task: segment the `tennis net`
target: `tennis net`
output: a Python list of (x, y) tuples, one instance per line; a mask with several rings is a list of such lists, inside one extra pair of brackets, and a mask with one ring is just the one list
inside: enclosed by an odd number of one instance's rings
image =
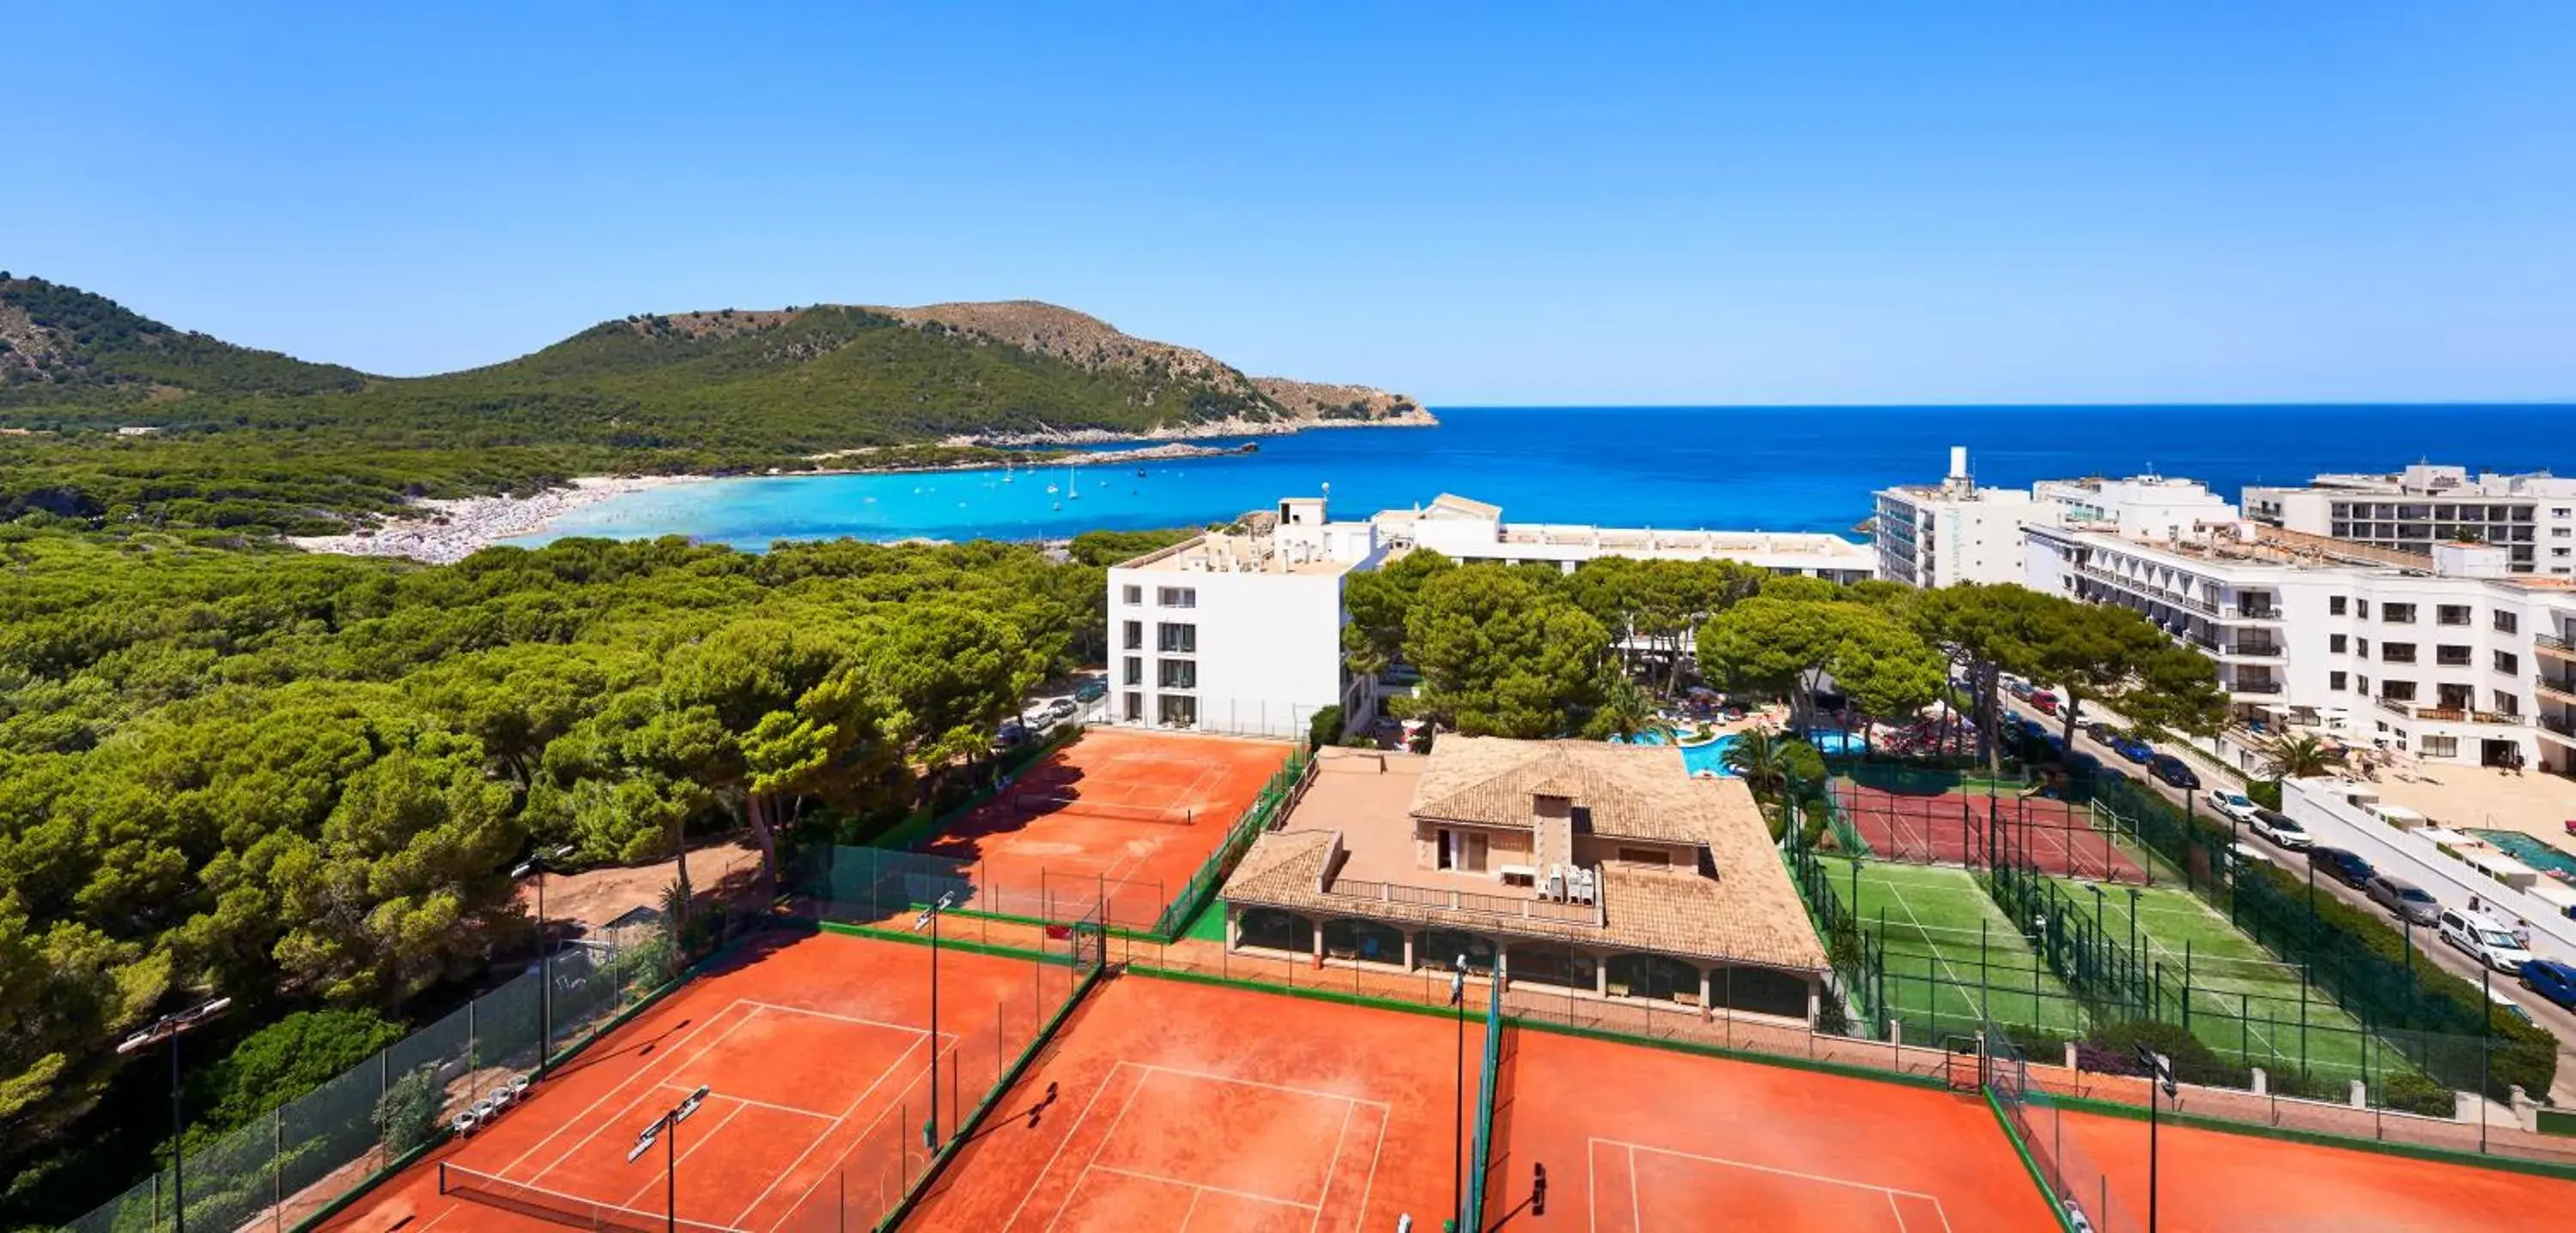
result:
[(1180, 807), (1160, 807), (1097, 801), (1082, 798), (1036, 794), (1025, 794), (1014, 797), (1015, 808), (1032, 815), (1057, 813), (1094, 816), (1121, 820), (1182, 825), (1188, 825), (1194, 822), (1194, 810)]
[(744, 1233), (728, 1226), (684, 1219), (671, 1220), (666, 1214), (623, 1207), (572, 1196), (441, 1161), (438, 1170), (439, 1194), (465, 1199), (566, 1227), (633, 1233), (654, 1233), (675, 1228), (693, 1233)]

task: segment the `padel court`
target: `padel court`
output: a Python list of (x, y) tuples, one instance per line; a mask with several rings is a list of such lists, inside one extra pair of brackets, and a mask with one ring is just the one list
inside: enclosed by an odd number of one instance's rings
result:
[(1963, 791), (1901, 792), (1838, 778), (1830, 787), (1832, 805), (1853, 828), (1870, 852), (1882, 859), (1914, 863), (1981, 866), (1990, 862), (1989, 829), (2016, 864), (2026, 864), (2048, 873), (2104, 881), (2145, 884), (2151, 880), (2133, 840), (2115, 832), (2116, 820), (2091, 808), (2048, 797)]
[[(1451, 1166), (1460, 1119), (1460, 1029), (1444, 1019), (1129, 974), (1109, 981), (1088, 997), (1047, 1051), (998, 1105), (972, 1145), (942, 1173), (904, 1228), (967, 1233), (1216, 1233), (1371, 1233), (1395, 1229), (1405, 1213), (1421, 1233), (1437, 1230), (1452, 1211)], [(1463, 1027), (1464, 1106), (1477, 1100), (1485, 1017), (1471, 1012)]]
[(1520, 1029), (1506, 1046), (1508, 1081), (1497, 1096), (1497, 1132), (1486, 1217), (1491, 1229), (1623, 1233), (1726, 1228), (1835, 1233), (2042, 1233), (2059, 1227), (1987, 1105), (1969, 1095)]
[[(2576, 1207), (2576, 1181), (2166, 1123), (2158, 1133), (2158, 1227), (2171, 1233), (2258, 1233), (2269, 1230), (2335, 1230), (2356, 1233), (2490, 1233), (2497, 1230), (2563, 1227)], [(2145, 1120), (2074, 1112), (2063, 1114), (2065, 1130), (2104, 1171), (2130, 1216), (2142, 1222), (2147, 1209), (2149, 1127)]]
[[(940, 950), (940, 1030), (930, 1031), (929, 948), (826, 934), (791, 936), (747, 948), (564, 1064), (490, 1124), (447, 1145), (328, 1224), (334, 1230), (530, 1230), (566, 1226), (644, 1231), (675, 1225), (700, 1233), (868, 1227), (928, 1164), (922, 1129), (932, 1119), (931, 1055), (938, 1049), (938, 1133), (947, 1136), (1073, 988), (1073, 972), (1063, 965)], [(703, 1087), (706, 1093), (687, 1117), (644, 1144), (638, 1134)]]
[(1883, 942), (1883, 994), (1888, 1013), (1905, 1023), (1906, 1040), (1934, 1045), (1951, 1036), (1975, 1033), (1986, 1020), (2056, 1035), (2081, 1035), (2088, 1026), (2081, 1004), (1966, 869), (1819, 857), (1837, 891), (1862, 925)]
[(1020, 772), (997, 797), (916, 846), (920, 851), (976, 865), (976, 907), (1050, 920), (1091, 920), (1097, 907), (1109, 925), (1149, 930), (1290, 756), (1290, 744), (1191, 734), (1094, 728)]

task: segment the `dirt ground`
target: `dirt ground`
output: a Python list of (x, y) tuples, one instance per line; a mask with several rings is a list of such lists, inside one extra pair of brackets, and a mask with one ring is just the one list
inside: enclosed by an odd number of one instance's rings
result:
[[(547, 919), (560, 934), (575, 935), (596, 929), (637, 906), (658, 908), (674, 873), (668, 860), (639, 866), (606, 868), (546, 876), (544, 910)], [(694, 848), (686, 858), (692, 890), (701, 899), (731, 876), (746, 879), (757, 875), (758, 852), (747, 843), (729, 842)], [(518, 896), (533, 916), (536, 909), (536, 878), (522, 879)]]

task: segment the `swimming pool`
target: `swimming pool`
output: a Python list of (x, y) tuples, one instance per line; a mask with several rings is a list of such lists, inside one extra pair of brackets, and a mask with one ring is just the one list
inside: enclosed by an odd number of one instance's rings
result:
[[(1680, 749), (1687, 774), (1695, 777), (1704, 772), (1722, 777), (1734, 777), (1733, 772), (1724, 764), (1725, 752), (1737, 739), (1732, 735), (1724, 735), (1706, 743), (1695, 745), (1683, 745)], [(1666, 733), (1649, 731), (1624, 742), (1615, 737), (1612, 742), (1644, 745), (1661, 745), (1673, 743)]]
[(1838, 730), (1822, 729), (1810, 729), (1803, 738), (1822, 753), (1830, 756), (1855, 755), (1865, 752), (1867, 745), (1865, 739), (1859, 735)]
[(2480, 838), (2526, 865), (2544, 872), (2555, 870), (2576, 877), (2576, 859), (2553, 845), (2518, 831), (2466, 829), (2465, 833)]

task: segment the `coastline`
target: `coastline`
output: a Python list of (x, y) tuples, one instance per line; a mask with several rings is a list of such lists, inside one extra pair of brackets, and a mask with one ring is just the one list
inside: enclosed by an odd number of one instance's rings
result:
[(1312, 429), (1369, 428), (1437, 428), (1440, 422), (1426, 409), (1418, 407), (1411, 411), (1376, 419), (1344, 419), (1304, 418), (1256, 421), (1235, 419), (1212, 421), (1144, 433), (1123, 433), (1100, 429), (1054, 430), (1032, 433), (954, 435), (939, 443), (954, 446), (1010, 446), (1094, 444), (1124, 441), (1170, 442), (1223, 437), (1287, 435)]
[[(328, 536), (288, 537), (287, 541), (301, 550), (355, 556), (404, 558), (431, 564), (451, 564), (502, 541), (539, 533), (570, 512), (633, 493), (729, 478), (778, 478), (807, 476), (916, 474), (997, 469), (990, 459), (946, 463), (882, 466), (823, 466), (795, 471), (774, 468), (755, 475), (645, 475), (580, 477), (530, 496), (491, 495), (454, 499), (422, 499), (414, 503), (415, 513), (387, 520), (374, 527)], [(1254, 445), (1225, 448), (1110, 434), (1095, 437), (1070, 435), (1053, 442), (1134, 440), (1153, 442), (1130, 449), (1082, 451), (1030, 459), (1030, 468), (1089, 467), (1236, 456), (1254, 452)], [(813, 461), (861, 458), (888, 446), (813, 455)], [(1332, 421), (1334, 427), (1431, 426), (1420, 422)], [(1004, 443), (997, 439), (942, 442), (951, 445), (988, 445)], [(1190, 434), (1203, 437), (1246, 435), (1233, 429)], [(1292, 429), (1269, 429), (1259, 435), (1277, 435)]]

